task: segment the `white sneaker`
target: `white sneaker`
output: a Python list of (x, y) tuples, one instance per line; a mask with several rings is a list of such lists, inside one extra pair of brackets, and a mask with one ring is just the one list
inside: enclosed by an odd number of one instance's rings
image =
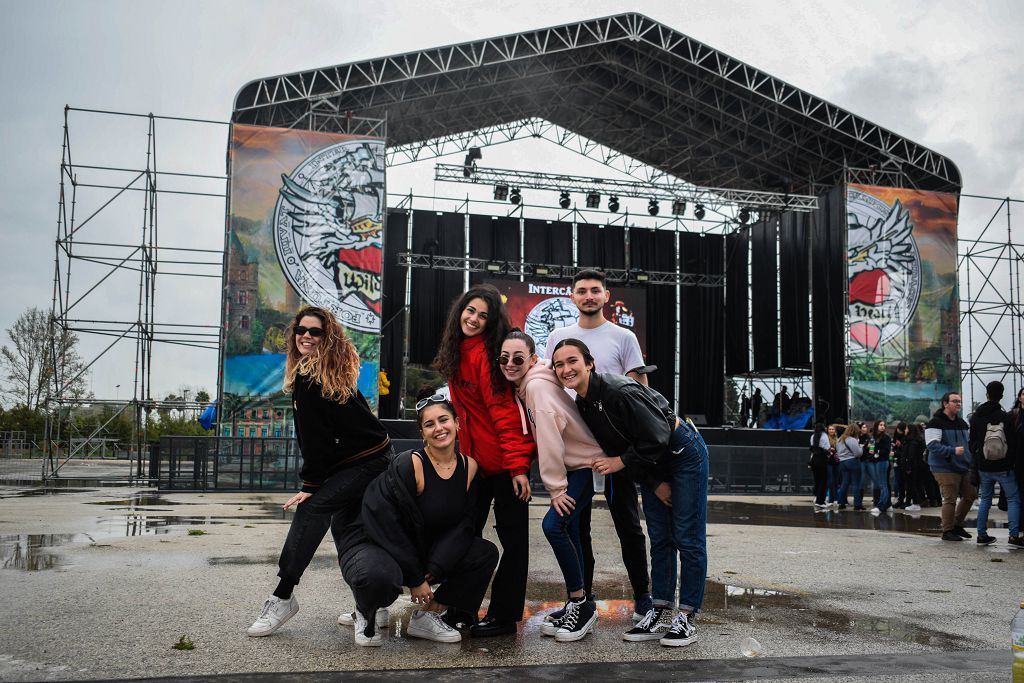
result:
[(383, 639), (379, 629), (375, 629), (373, 636), (367, 636), (365, 632), (368, 626), (368, 622), (364, 616), (357, 610), (355, 611), (354, 634), (354, 640), (356, 645), (364, 647), (380, 647), (383, 643)]
[(257, 619), (247, 630), (247, 635), (251, 637), (261, 637), (270, 635), (296, 614), (299, 608), (295, 595), (286, 601), (273, 595), (266, 600)]
[[(387, 608), (381, 608), (376, 610), (375, 621), (376, 628), (388, 628), (389, 624), (389, 613)], [(353, 626), (356, 621), (356, 611), (343, 613), (338, 617), (337, 624), (347, 626)]]
[(919, 512), (922, 510), (921, 506), (916, 504), (912, 504), (903, 509), (908, 512)]
[(872, 514), (880, 514), (881, 510), (877, 507), (873, 507), (869, 512)]
[(459, 643), (462, 638), (461, 634), (443, 621), (441, 613), (422, 610), (413, 610), (407, 628), (407, 635), (443, 643)]

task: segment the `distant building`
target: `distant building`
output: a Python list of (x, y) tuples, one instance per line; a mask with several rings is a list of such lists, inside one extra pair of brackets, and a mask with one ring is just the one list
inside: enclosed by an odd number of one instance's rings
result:
[(251, 346), (251, 330), (256, 318), (258, 303), (258, 264), (256, 260), (249, 257), (236, 234), (232, 231), (230, 242), (227, 275), (226, 309), (225, 316), (227, 340), (236, 348)]
[(223, 416), (219, 426), (221, 436), (253, 438), (291, 438), (294, 434), (294, 425), (292, 417), (291, 395), (279, 394), (273, 397), (254, 398), (239, 405), (231, 414)]

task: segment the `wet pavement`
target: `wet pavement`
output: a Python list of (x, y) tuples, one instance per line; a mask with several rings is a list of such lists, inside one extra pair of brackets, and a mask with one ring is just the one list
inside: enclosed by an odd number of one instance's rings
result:
[[(239, 672), (374, 671), (454, 667), (443, 679), (471, 667), (494, 677), (536, 678), (561, 673), (600, 679), (615, 670), (620, 677), (720, 680), (846, 676), (846, 680), (877, 679), (903, 662), (922, 675), (943, 670), (951, 681), (968, 670), (984, 677), (1001, 671), (998, 657), (973, 655), (1003, 647), (1024, 573), (1024, 552), (1006, 550), (1005, 529), (989, 525), (1001, 543), (988, 547), (937, 541), (938, 509), (879, 516), (850, 511), (817, 514), (804, 498), (714, 496), (709, 504), (709, 576), (697, 643), (686, 648), (664, 648), (655, 643), (624, 643), (620, 634), (631, 626), (632, 597), (608, 514), (598, 510), (593, 517), (600, 619), (594, 632), (578, 643), (558, 643), (539, 634), (544, 614), (561, 606), (565, 590), (552, 554), (538, 527), (547, 502), (538, 498), (531, 507), (531, 571), (526, 612), (517, 635), (444, 645), (408, 638), (403, 631), (412, 608), (405, 596), (392, 605), (385, 646), (370, 650), (353, 646), (351, 629), (336, 624), (337, 613), (353, 608), (328, 539), (324, 542), (296, 592), (302, 611), (271, 638), (250, 639), (243, 633), (274, 584), (277, 556), (292, 514), (280, 510), (284, 494), (191, 494), (99, 488), (43, 495), (2, 488), (0, 496), (1, 623), (19, 625), (0, 639), (0, 680), (201, 676)], [(744, 658), (740, 642), (751, 636), (762, 645), (759, 658)], [(196, 643), (196, 650), (181, 653), (169, 647), (184, 633)], [(968, 669), (956, 670), (957, 660), (943, 653), (967, 653)], [(622, 662), (644, 662), (639, 669), (624, 668)], [(1005, 522), (1005, 513), (994, 513), (994, 522)]]

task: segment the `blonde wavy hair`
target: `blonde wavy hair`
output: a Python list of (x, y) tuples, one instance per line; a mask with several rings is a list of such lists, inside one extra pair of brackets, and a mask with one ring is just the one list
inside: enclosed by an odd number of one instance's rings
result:
[[(299, 310), (286, 334), (286, 359), (283, 391), (292, 392), (297, 373), (305, 376), (319, 384), (324, 398), (341, 403), (345, 402), (356, 393), (360, 364), (359, 354), (333, 313), (323, 308), (311, 306), (306, 306)], [(293, 328), (307, 315), (320, 319), (324, 334), (312, 353), (304, 356), (298, 351)]]

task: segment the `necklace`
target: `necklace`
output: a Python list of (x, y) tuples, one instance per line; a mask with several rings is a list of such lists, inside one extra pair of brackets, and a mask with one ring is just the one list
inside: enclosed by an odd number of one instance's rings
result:
[(429, 446), (425, 446), (424, 450), (436, 470), (442, 470), (446, 471), (455, 467), (457, 460), (453, 452), (450, 462), (446, 463), (440, 463), (436, 457), (431, 454), (431, 450)]

